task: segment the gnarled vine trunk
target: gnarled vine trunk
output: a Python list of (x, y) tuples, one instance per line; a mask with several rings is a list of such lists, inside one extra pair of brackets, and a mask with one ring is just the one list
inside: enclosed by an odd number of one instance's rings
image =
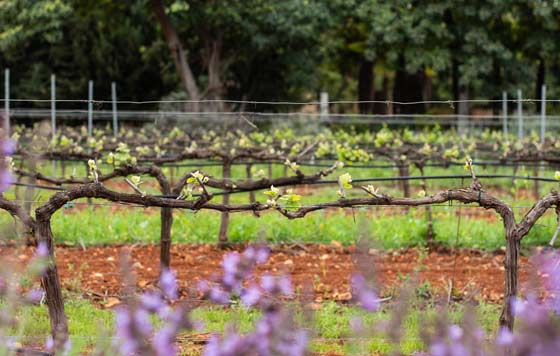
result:
[[(228, 239), (228, 235), (229, 221), (230, 217), (229, 212), (223, 211), (221, 214), (221, 218), (219, 234), (218, 241), (219, 239), (219, 246), (224, 247), (227, 243)], [(223, 180), (228, 183), (231, 175), (231, 161), (227, 160), (224, 160), (223, 165)], [(223, 205), (228, 205), (230, 201), (230, 197), (229, 194), (224, 194), (222, 202)]]
[(505, 270), (505, 286), (502, 310), (499, 321), (500, 326), (508, 328), (509, 330), (513, 330), (514, 324), (514, 317), (512, 307), (512, 300), (517, 296), (518, 286), (518, 265), (519, 257), (520, 241), (515, 233), (511, 232), (506, 233), (506, 252), (504, 264)]
[(36, 238), (39, 243), (43, 242), (47, 244), (49, 251), (49, 262), (46, 270), (41, 277), (41, 283), (45, 291), (46, 301), (50, 319), (51, 334), (55, 342), (55, 346), (58, 350), (68, 339), (68, 326), (67, 317), (65, 311), (60, 280), (54, 254), (54, 245), (53, 236), (51, 228), (51, 220), (50, 216), (43, 216), (38, 212), (36, 212), (37, 216), (36, 233)]

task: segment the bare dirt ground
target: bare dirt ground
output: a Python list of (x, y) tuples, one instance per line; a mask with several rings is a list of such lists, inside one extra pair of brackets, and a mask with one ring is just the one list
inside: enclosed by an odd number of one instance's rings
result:
[[(504, 276), (504, 254), (501, 250), (490, 253), (464, 249), (435, 248), (429, 249), (412, 248), (408, 249), (382, 251), (371, 249), (367, 251), (367, 256), (375, 266), (379, 289), (382, 295), (391, 295), (405, 281), (411, 281), (418, 286), (422, 285), (421, 291), (429, 296), (452, 297), (456, 299), (481, 299), (488, 302), (500, 302), (503, 296)], [(119, 270), (121, 255), (126, 251), (131, 252), (132, 268), (137, 276), (136, 283), (139, 290), (152, 288), (157, 281), (159, 266), (159, 247), (155, 245), (112, 245), (114, 246), (81, 248), (57, 246), (56, 257), (63, 288), (82, 294), (102, 307), (112, 307), (122, 295), (123, 290)], [(257, 268), (256, 276), (265, 271), (290, 274), (297, 291), (312, 292), (312, 297), (317, 304), (328, 299), (343, 302), (351, 299), (349, 282), (351, 274), (355, 271), (355, 247), (343, 247), (337, 244), (329, 245), (273, 245), (269, 262)], [(227, 252), (211, 244), (175, 244), (172, 248), (172, 268), (177, 271), (181, 296), (186, 299), (200, 300), (201, 296), (197, 290), (198, 280), (219, 277), (223, 255)], [(34, 253), (31, 247), (10, 247), (2, 246), (0, 250), (1, 255), (24, 262)], [(521, 284), (528, 279), (529, 262), (527, 258), (520, 257)], [(245, 246), (234, 246), (234, 250), (242, 251)]]

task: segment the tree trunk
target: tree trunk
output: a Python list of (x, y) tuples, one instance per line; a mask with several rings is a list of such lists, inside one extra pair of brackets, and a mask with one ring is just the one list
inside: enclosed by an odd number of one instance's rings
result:
[(49, 249), (49, 263), (47, 269), (41, 278), (41, 282), (46, 294), (46, 299), (50, 320), (51, 332), (55, 345), (55, 349), (60, 349), (68, 339), (68, 325), (67, 318), (65, 311), (60, 281), (54, 255), (54, 249), (53, 236), (50, 223), (50, 217), (42, 219), (38, 216), (37, 221), (36, 238), (38, 242), (45, 242)]
[[(374, 63), (373, 61), (364, 59), (361, 63), (359, 72), (358, 81), (358, 99), (360, 102), (367, 101), (374, 101), (374, 72), (373, 74)], [(369, 102), (365, 102), (363, 103), (359, 103), (359, 112), (363, 114), (371, 113), (373, 108), (373, 103)]]
[[(222, 78), (221, 74), (222, 70), (221, 57), (223, 42), (223, 37), (221, 33), (219, 33), (216, 38), (209, 40), (206, 50), (208, 54), (207, 64), (208, 72), (208, 84), (204, 96), (209, 99), (218, 100), (222, 98), (224, 94), (224, 86), (221, 79)], [(222, 112), (226, 110), (225, 106), (223, 101), (215, 101), (205, 105), (208, 111), (217, 112)], [(227, 119), (225, 125), (228, 125)]]
[[(228, 238), (228, 234), (229, 220), (230, 217), (228, 212), (221, 212), (221, 221), (219, 235), (219, 246), (223, 248), (227, 245)], [(223, 176), (224, 182), (228, 182), (231, 175), (231, 162), (226, 160), (223, 163)], [(224, 205), (228, 205), (230, 201), (230, 194), (224, 194), (222, 202)]]
[(395, 103), (393, 111), (397, 114), (421, 114), (425, 112), (426, 107), (422, 102), (423, 100), (425, 75), (422, 69), (410, 74), (406, 69), (406, 64), (404, 54), (400, 54), (398, 61), (398, 68), (396, 72), (394, 89), (393, 92), (393, 100), (397, 102), (418, 102), (415, 104), (410, 104), (404, 105)]
[(509, 231), (506, 231), (506, 252), (504, 265), (505, 269), (505, 286), (503, 306), (499, 321), (500, 326), (508, 328), (509, 330), (513, 330), (514, 324), (514, 317), (512, 307), (512, 300), (517, 296), (518, 284), (518, 263), (519, 257), (520, 241), (516, 235)]
[[(385, 75), (383, 78), (381, 90), (375, 91), (374, 98), (377, 101), (385, 101), (389, 100), (389, 78)], [(376, 102), (373, 106), (373, 113), (382, 115), (389, 114), (392, 110), (390, 110), (392, 103), (382, 103)]]
[[(163, 0), (151, 0), (152, 7), (165, 35), (165, 38), (176, 68), (178, 72), (182, 83), (190, 99), (194, 101), (200, 100), (201, 96), (194, 76), (187, 60), (187, 56), (180, 41), (177, 33), (165, 11), (165, 6)], [(198, 102), (193, 102), (190, 108), (194, 111), (200, 111), (200, 106)]]
[[(459, 84), (460, 79), (459, 72), (459, 64), (458, 60), (454, 57), (452, 59), (451, 68), (452, 88), (453, 100), (455, 101), (459, 100), (460, 93)], [(455, 105), (454, 110), (457, 115), (458, 112), (458, 107), (459, 106)]]
[(494, 58), (493, 63), (493, 79), (496, 90), (494, 90), (495, 94), (492, 99), (496, 102), (492, 103), (493, 116), (499, 116), (501, 112), (502, 107), (501, 98), (501, 93), (500, 88), (502, 88), (502, 81), (501, 68), (500, 64), (498, 60)]

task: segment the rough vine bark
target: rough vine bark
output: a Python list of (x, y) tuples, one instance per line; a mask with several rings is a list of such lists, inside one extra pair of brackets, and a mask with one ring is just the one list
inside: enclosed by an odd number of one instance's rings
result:
[(49, 249), (49, 261), (45, 272), (41, 277), (41, 283), (45, 291), (46, 302), (48, 309), (50, 320), (51, 334), (58, 350), (63, 345), (68, 338), (68, 326), (67, 317), (65, 311), (60, 280), (54, 254), (54, 247), (53, 236), (51, 228), (51, 214), (44, 214), (38, 209), (36, 212), (37, 219), (36, 232), (36, 237), (37, 241), (46, 243)]
[[(218, 238), (220, 247), (224, 247), (227, 243), (228, 239), (229, 217), (230, 219), (229, 212), (226, 211), (221, 213), (221, 217), (219, 234)], [(231, 176), (231, 161), (227, 160), (224, 160), (223, 165), (223, 178), (224, 182), (228, 183)], [(228, 205), (230, 201), (230, 194), (225, 194), (222, 201), (223, 205)]]

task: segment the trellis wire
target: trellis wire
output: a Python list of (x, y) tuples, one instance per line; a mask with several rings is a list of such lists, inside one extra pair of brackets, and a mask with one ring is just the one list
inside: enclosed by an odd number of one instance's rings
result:
[[(512, 103), (516, 103), (520, 102), (527, 103), (538, 103), (542, 102), (553, 103), (560, 102), (560, 99), (540, 99), (523, 98), (519, 99), (475, 99), (453, 100), (434, 100), (412, 101), (374, 100), (330, 100), (327, 104), (381, 104), (404, 105), (435, 104), (441, 104), (448, 105), (462, 103), (500, 103), (504, 101)], [(261, 105), (321, 105), (322, 101), (260, 101), (242, 100), (220, 99), (204, 99), (202, 100), (146, 100), (142, 101), (126, 100), (116, 100), (118, 104), (142, 105), (147, 104), (158, 104), (162, 103), (175, 104), (212, 103), (238, 104)], [(79, 103), (112, 104), (113, 100), (101, 100), (95, 99), (91, 100), (85, 99), (56, 99), (56, 102), (67, 103)], [(50, 103), (52, 99), (36, 99), (14, 98), (8, 98), (3, 101), (16, 102)]]
[[(352, 182), (357, 183), (396, 181), (423, 180), (465, 179), (471, 179), (470, 175), (464, 174), (466, 175), (445, 175), (423, 176), (411, 176), (381, 177), (357, 178), (352, 180)], [(551, 182), (558, 182), (556, 178), (551, 178), (531, 176), (505, 175), (506, 174), (480, 174), (476, 177), (487, 179), (508, 179), (525, 180)], [(63, 191), (68, 188), (27, 183), (13, 182), (12, 185), (18, 186), (33, 187), (41, 189)], [(338, 184), (338, 180), (319, 180), (314, 182), (298, 183), (292, 185), (308, 185), (331, 184)], [(252, 190), (236, 190), (231, 192), (218, 192), (212, 194), (214, 195), (237, 194), (250, 192)], [(155, 195), (156, 197), (171, 198), (177, 198), (178, 195)], [(256, 190), (262, 190), (266, 188), (253, 189)], [(201, 196), (196, 194), (193, 196)]]

